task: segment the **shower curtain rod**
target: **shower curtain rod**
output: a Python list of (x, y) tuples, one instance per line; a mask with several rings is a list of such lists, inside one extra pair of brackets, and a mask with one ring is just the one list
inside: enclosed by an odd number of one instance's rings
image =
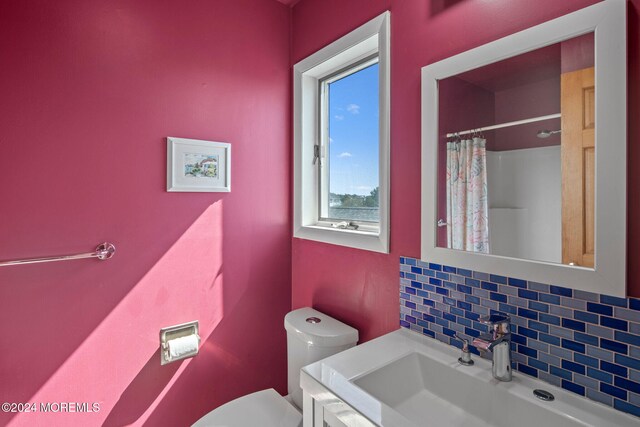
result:
[(551, 119), (560, 118), (562, 114), (559, 113), (543, 116), (527, 119), (499, 124), (480, 128), (467, 130), (455, 133), (447, 133), (445, 137), (450, 138), (460, 135), (470, 134), (476, 132), (486, 131), (519, 125), (541, 121)]

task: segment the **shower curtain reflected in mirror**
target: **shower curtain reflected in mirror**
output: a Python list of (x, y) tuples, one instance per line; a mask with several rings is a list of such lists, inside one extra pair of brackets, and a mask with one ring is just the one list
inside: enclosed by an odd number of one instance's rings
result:
[(484, 138), (475, 137), (470, 139), (447, 142), (446, 196), (447, 208), (447, 242), (449, 248), (476, 252), (489, 253), (489, 234), (486, 159), (486, 142)]

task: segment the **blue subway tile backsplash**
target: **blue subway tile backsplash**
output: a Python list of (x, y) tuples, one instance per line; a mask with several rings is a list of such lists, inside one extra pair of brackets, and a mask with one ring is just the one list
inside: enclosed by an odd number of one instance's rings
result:
[[(413, 258), (400, 257), (400, 326), (460, 348), (460, 342), (452, 337), (455, 333), (469, 340), (488, 330), (476, 320), (481, 316), (497, 312), (509, 314), (512, 320), (512, 332), (513, 368), (524, 374), (529, 375), (636, 416), (640, 416), (640, 299), (614, 297), (492, 274), (421, 261)], [(471, 351), (478, 356), (479, 351), (472, 347)]]

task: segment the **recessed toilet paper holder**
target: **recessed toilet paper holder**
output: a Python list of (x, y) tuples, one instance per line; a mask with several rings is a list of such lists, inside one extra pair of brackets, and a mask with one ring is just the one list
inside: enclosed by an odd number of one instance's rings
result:
[[(198, 351), (200, 343), (199, 328), (198, 321), (189, 322), (172, 326), (163, 328), (160, 331), (160, 348), (161, 366), (175, 361), (193, 357), (198, 354)], [(194, 336), (197, 341), (197, 346), (192, 350), (179, 355), (178, 357), (171, 357), (169, 342), (181, 338), (186, 338)]]

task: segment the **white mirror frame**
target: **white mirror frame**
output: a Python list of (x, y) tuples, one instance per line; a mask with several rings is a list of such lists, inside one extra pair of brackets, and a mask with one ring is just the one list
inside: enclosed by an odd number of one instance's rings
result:
[[(599, 3), (473, 49), (422, 68), (422, 176), (421, 257), (425, 261), (598, 293), (622, 297), (626, 294), (627, 128), (627, 97), (626, 0), (605, 0)], [(595, 269), (441, 248), (437, 244), (438, 115), (438, 81), (483, 66), (584, 34), (595, 31), (595, 81), (596, 85), (595, 106), (596, 117), (595, 232)]]

